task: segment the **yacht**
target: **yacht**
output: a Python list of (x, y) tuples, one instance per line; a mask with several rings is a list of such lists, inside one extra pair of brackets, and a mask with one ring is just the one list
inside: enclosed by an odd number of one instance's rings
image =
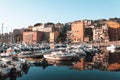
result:
[(45, 56), (43, 57), (47, 59), (58, 60), (70, 60), (75, 56), (73, 54), (67, 53), (60, 51), (54, 51), (56, 52), (51, 52), (51, 54), (42, 55)]

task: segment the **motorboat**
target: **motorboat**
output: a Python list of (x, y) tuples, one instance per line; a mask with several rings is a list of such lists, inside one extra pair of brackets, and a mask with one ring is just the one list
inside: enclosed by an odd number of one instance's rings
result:
[(15, 49), (12, 49), (11, 47), (7, 49), (6, 52), (0, 53), (1, 58), (2, 57), (7, 56), (12, 56), (18, 54), (13, 50)]
[(16, 72), (21, 72), (23, 67), (24, 67), (24, 63), (25, 64), (29, 66), (29, 63), (24, 59), (18, 58), (14, 56), (12, 57), (5, 57), (1, 58), (1, 65), (6, 65), (8, 67), (6, 68), (13, 69), (11, 68), (16, 68)]
[(43, 57), (47, 59), (58, 60), (70, 60), (75, 56), (73, 54), (67, 53), (60, 51), (54, 51), (56, 52), (51, 52), (51, 54), (46, 54), (42, 56), (45, 56)]
[(106, 47), (107, 50), (113, 52), (120, 52), (120, 45), (115, 45), (111, 44), (110, 46)]

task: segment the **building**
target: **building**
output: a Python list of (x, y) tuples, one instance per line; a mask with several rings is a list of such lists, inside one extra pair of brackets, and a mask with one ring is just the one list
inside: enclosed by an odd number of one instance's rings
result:
[(13, 32), (13, 36), (12, 34), (14, 41), (14, 43), (22, 43), (23, 39), (23, 32), (27, 29), (21, 28), (23, 29), (14, 29)]
[[(71, 30), (71, 41), (72, 43), (79, 42), (83, 41), (88, 42), (92, 40), (92, 36), (93, 34), (92, 29), (90, 25), (91, 25), (92, 21), (88, 21), (86, 20), (84, 21), (76, 21), (72, 23)], [(69, 34), (68, 33), (68, 35), (69, 35)]]
[(84, 41), (87, 42), (94, 40), (93, 39), (93, 32), (91, 27), (86, 27), (85, 25), (84, 34)]
[(106, 25), (104, 25), (100, 27), (95, 27), (93, 30), (93, 41), (100, 42), (109, 42), (108, 30), (108, 26)]
[(33, 44), (40, 43), (42, 40), (42, 32), (38, 31), (29, 31), (27, 32), (23, 32), (23, 42), (27, 44)]
[(113, 18), (109, 18), (110, 21), (112, 21), (120, 23), (120, 18), (115, 18), (117, 17)]
[(44, 27), (44, 32), (54, 32), (55, 30), (55, 24), (50, 22), (46, 23), (44, 25), (45, 29)]
[(36, 23), (32, 29), (32, 31), (44, 31), (44, 27), (45, 29), (44, 24), (40, 23), (37, 23), (37, 25)]
[(115, 41), (120, 40), (120, 24), (118, 22), (114, 21), (108, 21), (106, 22), (108, 26), (108, 30), (109, 36), (110, 41)]
[(76, 21), (72, 23), (71, 30), (71, 42), (73, 43), (80, 42), (84, 40), (84, 22), (82, 21)]
[(33, 26), (35, 27), (32, 27), (32, 31), (37, 31), (46, 32), (50, 32), (54, 31), (53, 25), (49, 26), (51, 25), (47, 26), (46, 24), (38, 23)]
[(32, 31), (32, 28), (35, 26), (28, 26), (27, 31)]
[(55, 42), (55, 38), (54, 40), (55, 36), (55, 34), (56, 33), (52, 32), (50, 34), (50, 41), (51, 43)]
[(42, 32), (42, 42), (46, 43), (49, 42), (50, 34), (49, 32)]
[(67, 31), (67, 35), (66, 39), (68, 43), (71, 43), (71, 31)]
[(92, 24), (92, 20), (84, 20), (84, 25), (86, 26), (90, 26)]
[(57, 42), (58, 36), (59, 36), (59, 32), (57, 31), (53, 32), (51, 32), (49, 38), (49, 42), (52, 43)]

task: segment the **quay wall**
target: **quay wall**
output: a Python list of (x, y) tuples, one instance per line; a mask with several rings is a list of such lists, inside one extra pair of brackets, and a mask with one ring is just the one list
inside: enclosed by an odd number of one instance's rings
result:
[(111, 44), (116, 45), (120, 45), (120, 41), (109, 41), (111, 42), (106, 42), (96, 43), (92, 43), (92, 45), (94, 45), (104, 47), (110, 46)]

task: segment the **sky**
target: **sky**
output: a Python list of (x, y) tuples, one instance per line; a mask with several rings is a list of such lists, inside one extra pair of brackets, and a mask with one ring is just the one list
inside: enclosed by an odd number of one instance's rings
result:
[(1, 28), (3, 23), (3, 33), (11, 31), (14, 29), (26, 28), (31, 25), (33, 25), (37, 23), (45, 23), (49, 22), (58, 23), (58, 22), (63, 23), (72, 22), (78, 20), (91, 19), (89, 20), (106, 19), (117, 17), (120, 18), (120, 0), (0, 0), (0, 33), (2, 29)]

